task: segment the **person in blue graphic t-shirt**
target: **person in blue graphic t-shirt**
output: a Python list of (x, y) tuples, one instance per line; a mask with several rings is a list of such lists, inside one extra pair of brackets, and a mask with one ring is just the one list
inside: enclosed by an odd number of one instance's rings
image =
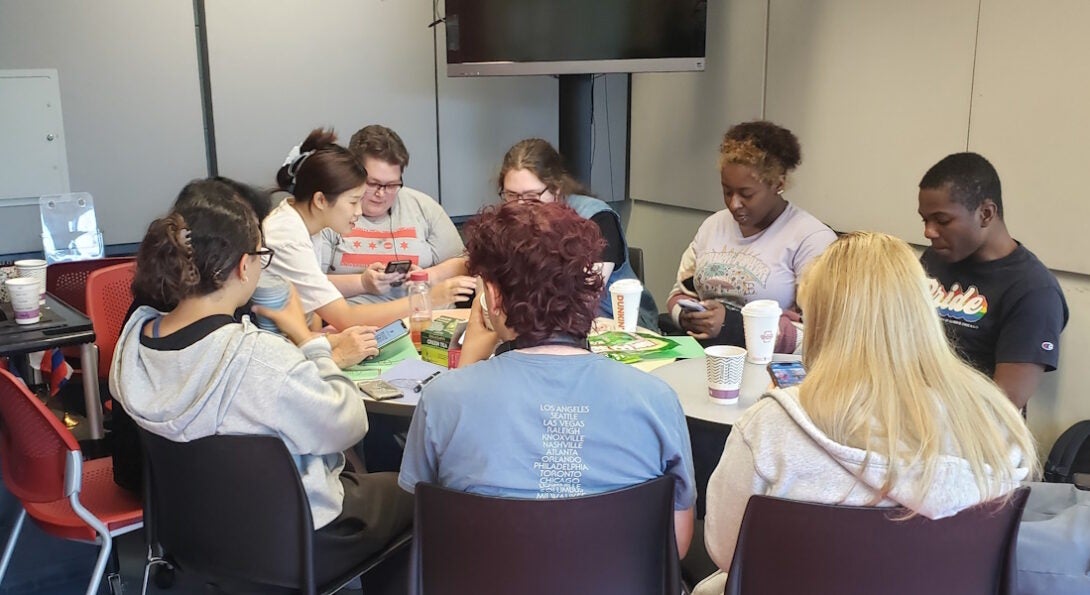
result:
[(400, 487), (412, 493), (421, 481), (478, 494), (533, 499), (566, 498), (611, 491), (668, 474), (675, 478), (675, 528), (679, 554), (684, 556), (691, 541), (696, 493), (690, 443), (684, 415), (676, 394), (666, 383), (641, 371), (588, 351), (587, 340), (604, 280), (593, 269), (604, 245), (596, 224), (564, 204), (514, 201), (488, 209), (466, 226), (469, 273), (480, 276), (484, 285), (473, 305), (459, 368), (441, 375), (427, 385), (411, 422), (399, 478)]
[(953, 344), (966, 361), (995, 381), (1017, 407), (1023, 408), (1036, 390), (1043, 372), (1058, 368), (1060, 335), (1068, 319), (1068, 308), (1058, 281), (1037, 257), (1009, 234), (1004, 221), (1000, 180), (994, 167), (981, 155), (966, 152), (949, 155), (928, 170), (919, 184), (918, 211), (924, 223), (924, 235), (931, 243), (920, 259), (931, 279), (930, 291)]

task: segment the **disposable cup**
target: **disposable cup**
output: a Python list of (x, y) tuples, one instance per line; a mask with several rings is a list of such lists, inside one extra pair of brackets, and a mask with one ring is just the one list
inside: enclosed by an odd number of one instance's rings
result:
[(14, 262), (18, 277), (25, 278), (33, 278), (39, 281), (39, 302), (43, 304), (46, 291), (46, 275), (47, 261), (38, 259), (27, 259), (25, 260), (19, 260)]
[(19, 324), (33, 324), (39, 322), (40, 318), (39, 289), (39, 282), (34, 277), (20, 277), (9, 279), (4, 283), (11, 299), (15, 320)]
[(747, 355), (749, 361), (756, 364), (767, 364), (772, 360), (779, 323), (782, 311), (777, 302), (773, 300), (756, 300), (746, 304), (742, 309), (744, 331)]
[(741, 347), (725, 345), (718, 345), (705, 348), (707, 378), (709, 397), (714, 404), (729, 405), (737, 402), (742, 381), (745, 361), (747, 351)]
[(639, 309), (643, 288), (642, 283), (636, 279), (625, 279), (612, 283), (609, 288), (611, 297), (614, 320), (617, 328), (627, 332), (635, 332), (637, 328)]
[[(285, 306), (290, 296), (290, 284), (282, 278), (273, 274), (262, 274), (257, 286), (251, 298), (253, 304), (272, 310), (280, 310)], [(254, 322), (259, 328), (273, 332), (279, 332), (278, 326), (270, 319), (254, 314)]]

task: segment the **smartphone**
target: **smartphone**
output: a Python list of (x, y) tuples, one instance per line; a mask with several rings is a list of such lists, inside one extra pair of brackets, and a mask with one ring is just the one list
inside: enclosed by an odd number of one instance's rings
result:
[(768, 365), (768, 369), (774, 383), (777, 387), (782, 388), (798, 385), (805, 377), (805, 370), (801, 361), (791, 361), (789, 362), (772, 362)]
[(386, 346), (407, 335), (409, 331), (403, 320), (398, 319), (381, 328), (375, 332), (375, 338), (380, 350)]
[(386, 381), (377, 379), (357, 381), (358, 388), (376, 401), (381, 401), (403, 397), (401, 390)]
[[(386, 274), (399, 273), (397, 274), (407, 275), (410, 271), (413, 263), (409, 260), (395, 260), (388, 263), (384, 271)], [(398, 287), (402, 285), (404, 281), (392, 282), (391, 287)]]
[(676, 304), (686, 310), (699, 312), (707, 310), (705, 306), (699, 302), (691, 299), (683, 298), (678, 301)]

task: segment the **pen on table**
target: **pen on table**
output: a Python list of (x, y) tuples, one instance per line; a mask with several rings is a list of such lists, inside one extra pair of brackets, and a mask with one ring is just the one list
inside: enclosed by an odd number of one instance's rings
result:
[(431, 374), (419, 382), (415, 388), (414, 387), (414, 392), (420, 392), (424, 386), (441, 373), (441, 371), (436, 371)]

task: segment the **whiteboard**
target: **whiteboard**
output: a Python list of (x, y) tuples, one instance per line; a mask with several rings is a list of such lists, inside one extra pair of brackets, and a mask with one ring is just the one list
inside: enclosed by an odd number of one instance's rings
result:
[(765, 35), (767, 3), (750, 0), (721, 0), (708, 3), (708, 26), (706, 70), (702, 73), (636, 74), (632, 76), (630, 195), (636, 199), (711, 211), (724, 208), (718, 172), (718, 148), (724, 133), (731, 124), (761, 117), (764, 92)]
[(770, 0), (766, 117), (792, 130), (801, 141), (803, 161), (784, 195), (838, 231), (865, 229), (883, 231), (917, 243), (925, 242), (917, 208), (918, 182), (928, 168), (946, 154), (965, 150), (968, 126), (978, 1), (974, 0), (917, 0), (909, 3), (892, 0)]
[[(150, 221), (168, 208), (180, 188), (190, 179), (207, 175), (191, 0), (97, 0), (91, 3), (80, 0), (0, 0), (0, 69), (52, 69), (58, 73), (70, 191), (88, 191), (94, 196), (98, 218), (108, 245), (140, 241)], [(0, 210), (0, 238), (22, 233), (27, 229), (40, 229), (36, 207)], [(41, 250), (40, 236), (32, 240), (21, 240), (18, 246), (0, 245), (2, 252)], [(13, 165), (0, 162), (0, 179), (15, 176)]]
[(59, 84), (56, 70), (0, 70), (0, 163), (4, 164), (4, 173), (0, 177), (0, 217), (5, 223), (5, 233), (0, 234), (0, 254), (42, 250), (38, 197), (43, 195), (68, 192), (69, 182)]
[(1084, 198), (1086, 183), (1084, 175), (1090, 153), (1090, 63), (1086, 59), (1090, 54), (1090, 4), (1082, 0), (1057, 0), (1049, 3), (1046, 11), (1037, 3), (1008, 0), (986, 0), (982, 5), (968, 149), (982, 153), (996, 166), (1001, 179), (1006, 223), (1013, 236), (1023, 242), (1050, 268), (1090, 274), (1090, 243), (1086, 231), (1090, 213), (1090, 202)]
[(292, 146), (299, 144), (314, 127), (334, 127), (346, 147), (353, 132), (371, 123), (389, 126), (401, 136), (411, 155), (404, 182), (435, 197), (438, 192), (436, 132), (431, 29), (427, 29), (432, 13), (430, 2), (327, 0), (301, 2), (290, 0), (206, 0), (210, 72), (219, 174), (264, 187), (275, 186), (275, 175)]

